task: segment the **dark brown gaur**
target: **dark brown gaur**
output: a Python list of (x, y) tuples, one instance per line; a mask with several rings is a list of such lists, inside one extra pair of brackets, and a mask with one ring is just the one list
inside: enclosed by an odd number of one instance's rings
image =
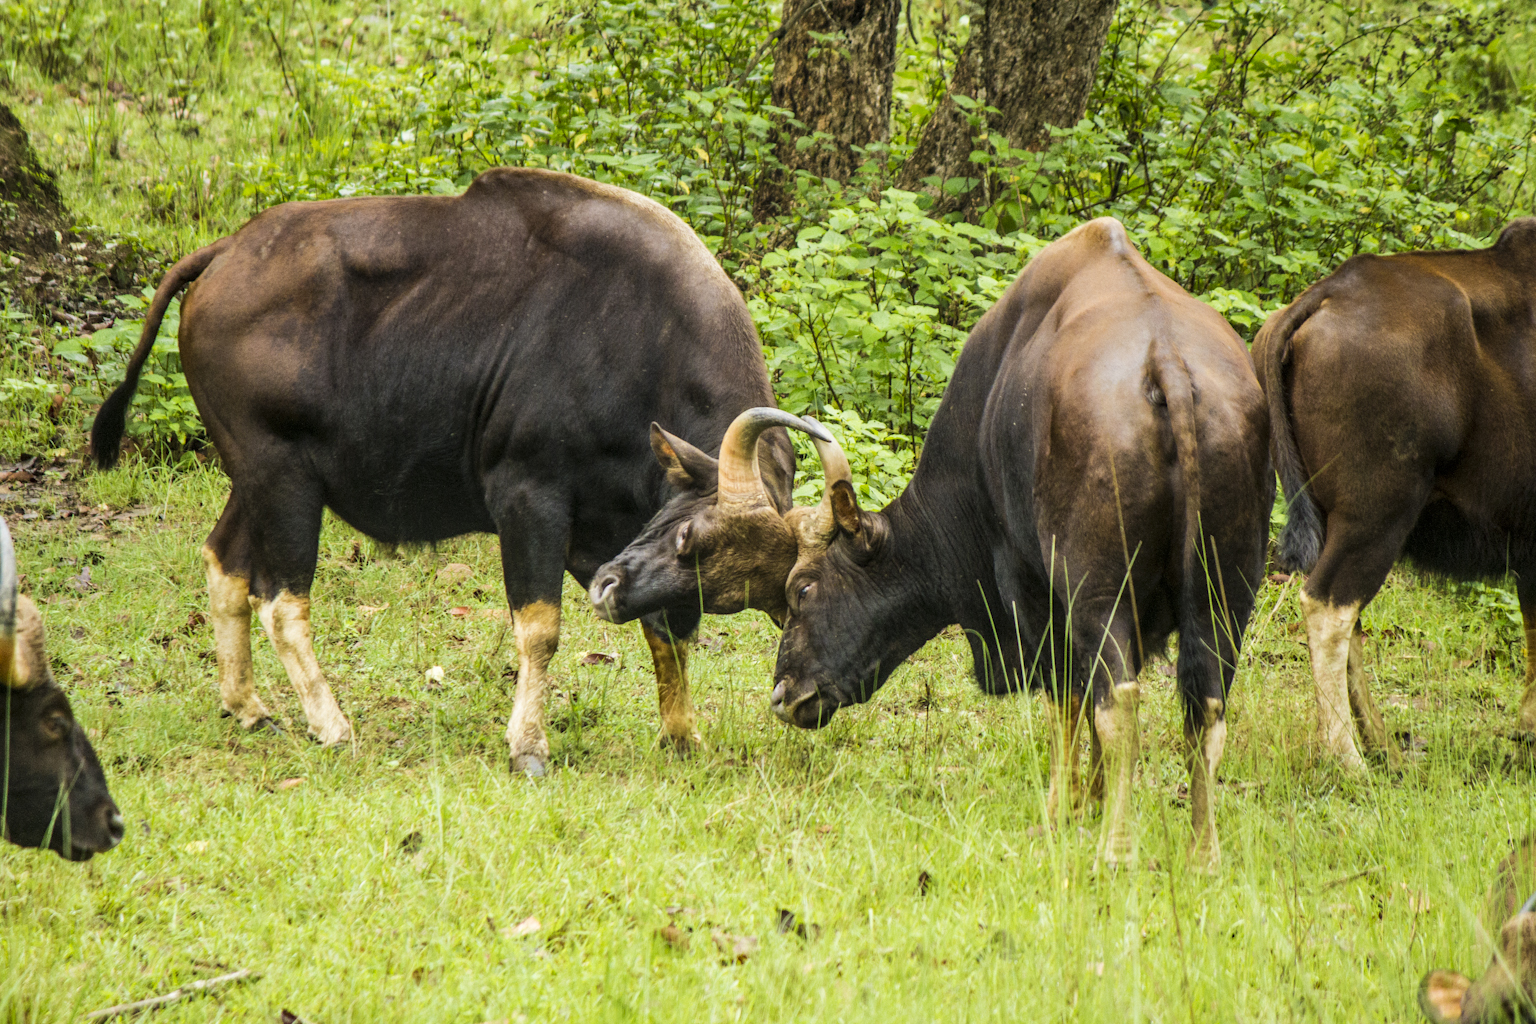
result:
[(1533, 1024), (1536, 1020), (1536, 833), (1525, 839), (1501, 864), (1487, 900), (1487, 925), (1496, 938), (1496, 951), (1483, 975), (1476, 982), (1459, 973), (1445, 970), (1430, 971), (1422, 981), (1419, 997), (1421, 1009), (1434, 1024)]
[[(1148, 264), (1113, 218), (1086, 223), (1042, 250), (970, 333), (907, 489), (881, 512), (860, 509), (846, 464), (822, 451), (829, 483), (823, 506), (799, 520), (800, 545), (786, 590), (789, 613), (779, 650), (771, 708), (782, 720), (803, 728), (820, 728), (841, 707), (869, 700), (896, 667), (948, 624), (960, 623), (970, 641), (977, 682), (989, 693), (1044, 687), (1054, 716), (1050, 807), (1085, 798), (1106, 802), (1101, 855), (1112, 862), (1134, 857), (1130, 788), (1139, 751), (1138, 676), (1146, 657), (1179, 632), (1178, 685), (1182, 699), (1196, 857), (1206, 866), (1219, 859), (1214, 810), (1215, 773), (1224, 749), (1226, 697), (1262, 570), (1274, 478), (1269, 467), (1266, 409), (1240, 339), (1219, 315)], [(1088, 792), (1079, 790), (1080, 726), (1086, 726), (1092, 746)]]
[[(254, 609), (300, 697), (311, 734), (328, 747), (350, 744), (354, 735), (314, 653), (309, 600), (324, 509), (382, 542), (427, 542), (472, 532), (496, 533), (520, 668), (507, 736), (512, 770), (541, 776), (551, 755), (543, 721), (567, 572), (584, 587), (672, 498), (669, 476), (716, 476), (698, 452), (676, 448), (675, 473), (662, 472), (647, 444), (647, 426), (662, 421), (684, 437), (732, 440), (758, 468), (756, 478), (732, 461), (724, 490), (732, 507), (789, 508), (795, 460), (782, 422), (738, 415), (774, 402), (760, 343), (742, 295), (699, 239), (667, 208), (634, 192), (550, 171), (501, 167), (483, 172), (461, 196), (365, 197), (279, 205), (174, 265), (157, 290), (124, 383), (104, 403), (92, 431), (92, 452), (103, 468), (115, 462), (130, 400), (166, 306), (184, 288), (178, 347), (190, 390), (231, 481), (231, 495), (203, 550), (211, 601), (222, 709), (247, 729), (270, 721), (254, 679), (250, 634)], [(655, 669), (663, 742), (684, 751), (701, 743), (686, 677), (687, 643), (702, 614), (695, 594), (640, 617)]]
[(1321, 742), (1327, 753), (1349, 769), (1364, 770), (1364, 752), (1396, 757), (1389, 731), (1368, 690), (1359, 617), (1400, 557), (1429, 572), (1460, 580), (1498, 580), (1515, 575), (1528, 653), (1516, 730), (1527, 742), (1536, 741), (1536, 421), (1536, 217), (1512, 221), (1488, 249), (1355, 256), (1268, 319), (1252, 344), (1251, 357), (1270, 410), (1273, 458), (1290, 508), (1278, 545), (1282, 565), (1309, 573), (1299, 598), (1306, 620)]
[(18, 568), (11, 538), (4, 521), (0, 519), (0, 698), (4, 716), (3, 821), (4, 838), (20, 846), (51, 849), (67, 860), (82, 861), (116, 846), (123, 836), (123, 820), (110, 795), (101, 766), (84, 731), (73, 716), (69, 700), (54, 680), (45, 649), (43, 623), (34, 602), (18, 593)]

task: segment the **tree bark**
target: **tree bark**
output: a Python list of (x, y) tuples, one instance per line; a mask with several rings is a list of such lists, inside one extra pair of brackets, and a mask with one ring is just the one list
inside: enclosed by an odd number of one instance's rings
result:
[[(852, 148), (888, 140), (900, 6), (899, 0), (784, 0), (772, 81), (772, 103), (789, 111), (802, 128), (783, 122), (775, 130), (776, 155), (783, 167), (763, 176), (754, 197), (754, 211), (760, 220), (787, 208), (789, 182), (796, 170), (847, 181), (861, 161)], [(801, 149), (800, 137), (824, 132), (830, 140)]]
[[(1048, 145), (1050, 126), (1068, 127), (1084, 115), (1100, 56), (1116, 6), (1116, 0), (983, 0), (983, 8), (972, 16), (971, 34), (957, 63), (949, 93), (925, 127), (914, 152), (904, 166), (899, 182), (904, 189), (924, 188), (924, 178), (978, 178), (980, 173), (968, 157), (977, 146), (966, 111), (951, 98), (960, 94), (999, 111), (985, 119), (977, 134), (989, 131), (1005, 136), (1012, 147), (1036, 150)], [(958, 195), (939, 189), (935, 208), (939, 213), (974, 206), (982, 197), (980, 187)]]

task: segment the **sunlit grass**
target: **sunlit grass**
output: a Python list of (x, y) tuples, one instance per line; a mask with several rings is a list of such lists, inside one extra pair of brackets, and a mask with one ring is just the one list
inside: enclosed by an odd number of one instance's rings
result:
[[(360, 736), (355, 751), (325, 752), (306, 741), (300, 709), (264, 639), (255, 644), (260, 688), (287, 731), (247, 735), (219, 717), (198, 547), (221, 507), (225, 482), (215, 470), (172, 475), (131, 460), (124, 469), (79, 480), (79, 505), (144, 513), (121, 521), (19, 519), (27, 504), (7, 505), (29, 591), (43, 603), (54, 661), (97, 745), (130, 826), (123, 847), (82, 867), (6, 846), (0, 853), (0, 1020), (54, 1021), (244, 966), (261, 980), (159, 1012), (159, 1020), (272, 1019), (283, 1006), (314, 1022), (549, 1020), (1414, 1019), (1417, 981), (1430, 966), (1482, 969), (1476, 913), (1496, 859), (1534, 823), (1531, 767), (1505, 738), (1520, 692), (1518, 634), (1449, 591), (1399, 571), (1369, 612), (1368, 670), (1391, 727), (1419, 738), (1407, 768), (1354, 781), (1313, 760), (1311, 696), (1293, 584), (1266, 587), (1234, 697), (1217, 814), (1226, 862), (1211, 879), (1189, 871), (1177, 696), (1158, 664), (1146, 671), (1137, 806), (1141, 867), (1115, 872), (1094, 869), (1097, 817), (1042, 831), (1047, 746), (1039, 698), (984, 698), (973, 687), (964, 642), (948, 633), (925, 648), (867, 706), (845, 710), (821, 733), (789, 731), (765, 713), (776, 631), (758, 616), (706, 620), (691, 671), (710, 752), (679, 761), (657, 748), (654, 686), (639, 629), (601, 624), (572, 585), (549, 713), (555, 772), (541, 783), (508, 776), (502, 732), (512, 696), (505, 625), (494, 542), (474, 537), (384, 560), (341, 523), (327, 523), (314, 596), (319, 653)], [(710, 940), (715, 929), (762, 943), (740, 964)], [(781, 908), (819, 929), (804, 939), (777, 931)], [(437, 582), (449, 561), (474, 570), (464, 583)], [(674, 921), (692, 941), (678, 950), (657, 934)], [(533, 916), (539, 931), (510, 938), (509, 929)], [(589, 650), (616, 656), (614, 663), (579, 664)], [(441, 689), (424, 672), (443, 666)]]

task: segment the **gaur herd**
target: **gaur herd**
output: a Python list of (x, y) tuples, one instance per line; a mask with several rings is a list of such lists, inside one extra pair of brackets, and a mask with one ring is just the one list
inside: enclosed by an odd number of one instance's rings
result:
[[(1277, 560), (1308, 575), (1302, 592), (1322, 748), (1347, 769), (1397, 753), (1365, 682), (1359, 616), (1399, 557), (1453, 579), (1516, 578), (1528, 649), (1517, 734), (1536, 738), (1536, 217), (1513, 221), (1488, 250), (1354, 257), (1266, 321), (1249, 350), (1223, 318), (1145, 261), (1115, 219), (1089, 221), (1041, 250), (968, 335), (907, 489), (882, 510), (861, 508), (846, 456), (821, 423), (778, 410), (751, 318), (739, 291), (695, 235), (664, 206), (629, 191), (554, 172), (501, 168), (484, 173), (462, 194), (281, 204), (171, 267), (155, 295), (125, 381), (99, 409), (91, 452), (104, 469), (116, 461), (129, 405), (167, 306), (184, 288), (178, 346), (188, 385), (232, 487), (204, 549), (223, 712), (248, 729), (271, 721), (251, 668), (251, 616), (257, 614), (301, 700), (310, 733), (328, 747), (354, 738), (313, 650), (309, 603), (324, 508), (382, 542), (428, 542), (477, 531), (497, 534), (520, 667), (506, 734), (512, 771), (542, 776), (550, 765), (543, 717), (566, 572), (587, 588), (596, 613), (614, 623), (638, 619), (654, 660), (663, 741), (684, 752), (702, 743), (687, 685), (688, 641), (703, 615), (761, 609), (783, 629), (768, 705), (781, 721), (812, 730), (873, 695), (895, 668), (947, 625), (963, 626), (985, 692), (1044, 689), (1053, 725), (1049, 809), (1103, 803), (1102, 860), (1134, 858), (1131, 795), (1140, 744), (1138, 672), (1175, 632), (1196, 862), (1219, 861), (1213, 793), (1226, 738), (1225, 705), (1265, 564), (1277, 473), (1288, 509)], [(37, 607), (18, 593), (17, 558), (0, 522), (0, 694), (6, 703), (4, 837), (79, 861), (117, 845), (124, 827), (89, 740), (52, 675)], [(1536, 896), (1536, 841), (1506, 861), (1496, 962), (1478, 983), (1438, 970), (1426, 977), (1420, 1003), (1432, 1020), (1509, 1020), (1536, 997)], [(793, 507), (794, 452), (786, 429), (810, 435), (826, 482), (818, 505)]]

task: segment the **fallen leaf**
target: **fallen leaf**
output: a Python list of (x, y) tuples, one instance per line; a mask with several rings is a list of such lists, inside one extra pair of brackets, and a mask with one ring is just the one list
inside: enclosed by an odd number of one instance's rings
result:
[(455, 606), (448, 610), (448, 615), (458, 618), (466, 617), (472, 615), (472, 609), (466, 606)]
[(19, 470), (2, 473), (0, 473), (0, 482), (11, 483), (9, 482), (26, 483), (35, 482), (36, 478), (32, 473), (25, 470)]
[(209, 847), (208, 841), (195, 841), (186, 844), (183, 849), (190, 854), (201, 854), (206, 853)]
[(756, 937), (732, 935), (720, 929), (716, 929), (711, 934), (711, 938), (721, 954), (733, 959), (737, 963), (743, 963), (756, 951), (759, 945), (759, 941)]
[(438, 583), (450, 587), (458, 586), (473, 576), (474, 571), (468, 564), (454, 562), (447, 565), (438, 570), (435, 577)]
[(194, 611), (189, 614), (186, 624), (182, 628), (184, 632), (191, 632), (207, 623), (207, 617), (199, 611)]
[(379, 606), (365, 605), (359, 605), (356, 610), (361, 614), (367, 616), (371, 616), (389, 608), (391, 604), (387, 603)]
[(925, 870), (921, 870), (917, 879), (917, 887), (920, 896), (925, 896), (929, 891), (932, 881), (932, 876)]
[(617, 659), (615, 655), (594, 651), (588, 651), (581, 654), (579, 661), (581, 665), (589, 666), (602, 664), (603, 665), (613, 664)]
[(434, 665), (425, 671), (425, 677), (429, 685), (434, 684), (441, 685), (445, 677), (445, 673), (443, 667), (439, 665)]
[(298, 1016), (288, 1009), (285, 1008), (281, 1010), (280, 1019), (280, 1024), (308, 1024), (308, 1022)]
[(418, 830), (410, 833), (403, 837), (399, 844), (399, 848), (401, 852), (408, 855), (414, 854), (420, 850), (424, 841), (424, 835)]
[(541, 930), (542, 926), (540, 921), (533, 915), (515, 924), (503, 929), (501, 933), (505, 938), (519, 938), (534, 934)]
[(687, 933), (673, 923), (656, 930), (656, 934), (670, 946), (681, 951), (685, 951), (689, 948), (691, 940)]
[(1279, 572), (1268, 574), (1267, 579), (1270, 583), (1277, 584), (1282, 584), (1290, 582), (1292, 575), (1287, 573)]
[(281, 781), (275, 786), (278, 791), (290, 790), (296, 788), (301, 785), (307, 780), (303, 777), (291, 777)]

